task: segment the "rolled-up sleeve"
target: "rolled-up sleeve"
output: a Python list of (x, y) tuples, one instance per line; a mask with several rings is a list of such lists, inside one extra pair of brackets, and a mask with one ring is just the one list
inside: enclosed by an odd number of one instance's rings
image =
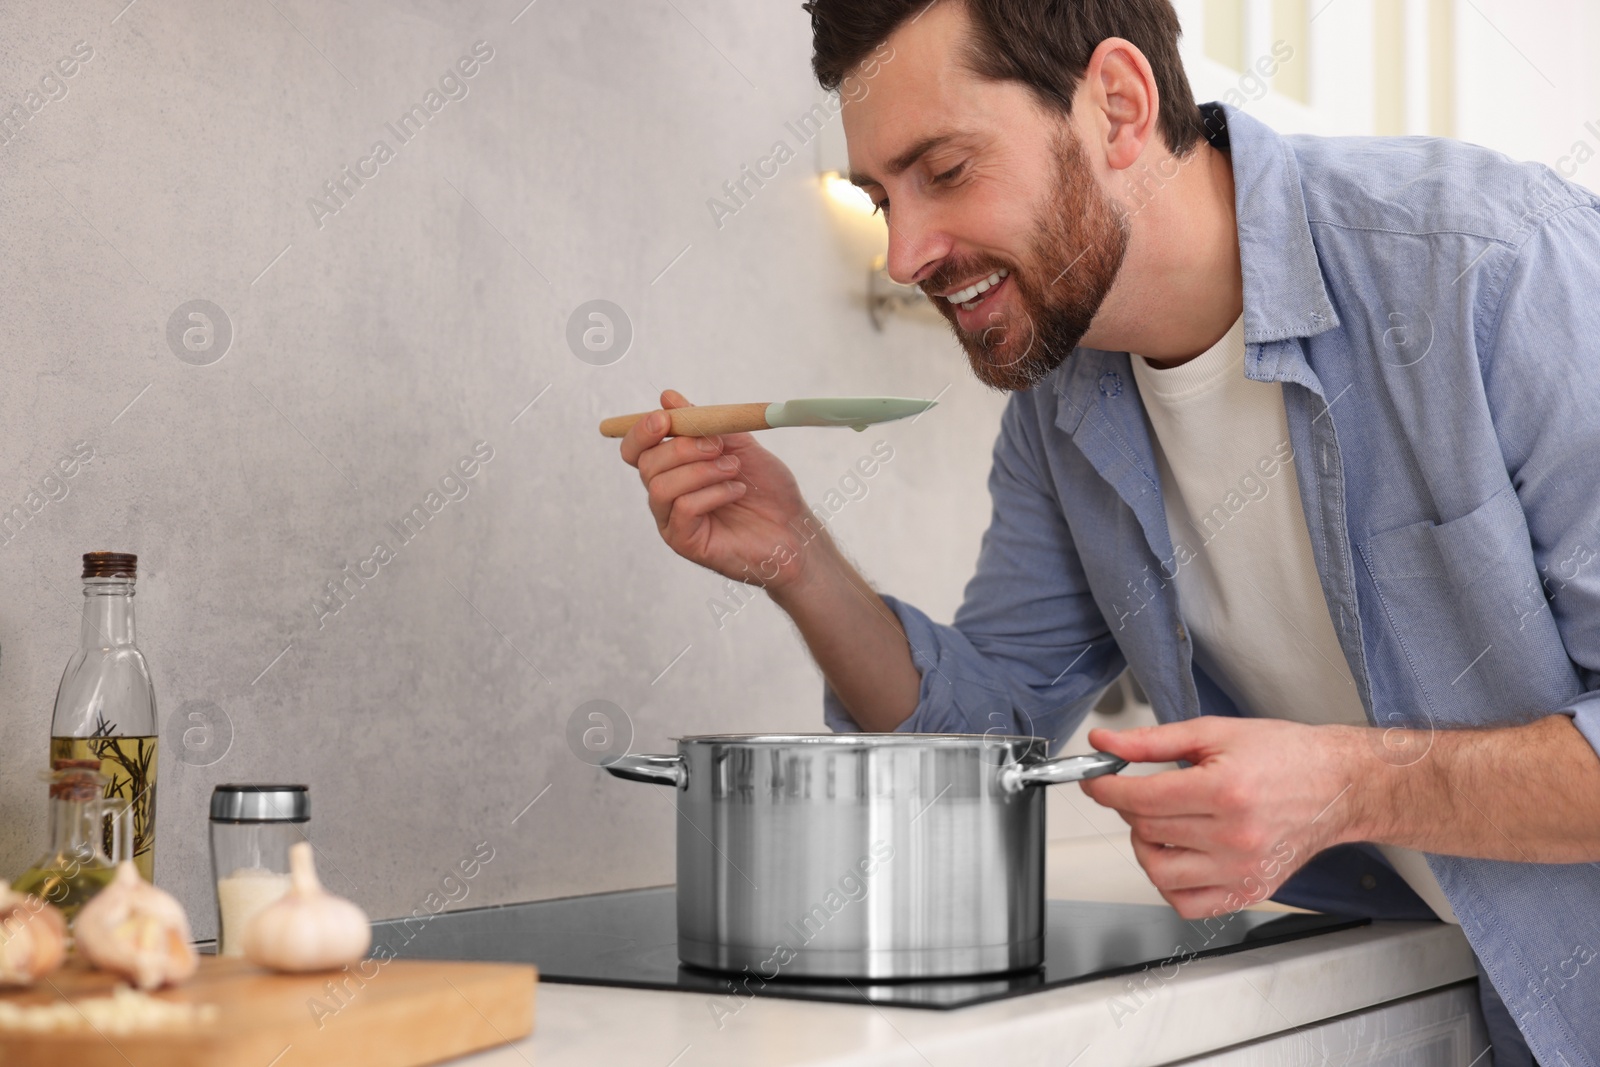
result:
[(1584, 693), (1563, 709), (1591, 745), (1600, 752), (1600, 461), (1600, 303), (1595, 299), (1600, 276), (1600, 206), (1592, 202), (1566, 208), (1540, 223), (1509, 264), (1494, 313), (1493, 345), (1485, 359), (1484, 380), (1496, 427), (1528, 526), (1545, 595), (1567, 654), (1578, 671)]
[[(1040, 419), (1032, 408), (1046, 388), (1013, 397), (1003, 416), (989, 479), (992, 512), (975, 573), (967, 585), (953, 624), (936, 623), (916, 607), (888, 595), (882, 598), (903, 624), (921, 680), (917, 708), (898, 730), (920, 732), (1001, 733), (1040, 736), (1063, 742), (1126, 664), (1092, 596), (1065, 516), (1048, 474)], [(836, 732), (858, 729), (832, 688), (824, 686), (824, 722)]]

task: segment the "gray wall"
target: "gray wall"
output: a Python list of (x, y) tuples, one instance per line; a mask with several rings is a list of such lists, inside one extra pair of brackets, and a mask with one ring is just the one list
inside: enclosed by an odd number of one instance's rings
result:
[[(837, 393), (944, 395), (928, 417), (870, 432), (788, 431), (770, 437), (815, 500), (881, 437), (895, 456), (834, 521), (836, 534), (879, 584), (948, 618), (971, 567), (988, 506), (982, 488), (1000, 400), (974, 383), (940, 322), (901, 318), (874, 334), (863, 310), (865, 246), (819, 191), (808, 148), (719, 229), (705, 201), (790, 134), (783, 125), (818, 99), (808, 73), (808, 22), (796, 4), (639, 0), (531, 5), (424, 2), (52, 3), (30, 0), (0, 9), (0, 107), (22, 107), (0, 152), (1, 511), (22, 504), (62, 455), (86, 441), (95, 457), (0, 546), (0, 873), (12, 878), (43, 845), (48, 724), (56, 683), (77, 638), (78, 553), (104, 548), (140, 554), (138, 620), (164, 719), (157, 878), (186, 902), (199, 935), (212, 934), (205, 801), (219, 781), (309, 782), (327, 882), (381, 917), (411, 912), (481, 840), (497, 851), (459, 907), (671, 881), (672, 823), (665, 793), (614, 781), (577, 759), (565, 739), (569, 716), (586, 700), (610, 699), (629, 712), (642, 751), (684, 732), (819, 729), (819, 680), (785, 620), (763, 597), (718, 628), (706, 603), (722, 585), (660, 544), (635, 476), (593, 429), (600, 416), (649, 408), (663, 386), (711, 403)], [(313, 598), (395, 536), (385, 526), (417, 504), (481, 440), (494, 458), (339, 611), (319, 618)], [(607, 367), (580, 362), (565, 341), (569, 315), (596, 297), (620, 304), (636, 332), (626, 357)], [(404, 145), (386, 129), (481, 39), (494, 56)], [(231, 346), (191, 354), (168, 341), (168, 318), (197, 298), (219, 305), (232, 327)], [(381, 138), (394, 154), (335, 214), (306, 206), (343, 166), (357, 167)], [(180, 743), (190, 713), (208, 717), (232, 744)], [(94, 53), (71, 77), (40, 83), (81, 41)]]

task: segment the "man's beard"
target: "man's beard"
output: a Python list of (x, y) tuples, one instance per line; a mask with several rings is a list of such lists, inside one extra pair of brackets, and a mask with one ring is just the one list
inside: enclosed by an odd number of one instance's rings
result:
[(952, 327), (980, 381), (999, 390), (1020, 391), (1032, 387), (1062, 363), (1083, 338), (1118, 274), (1129, 242), (1126, 215), (1099, 189), (1077, 138), (1067, 131), (1057, 136), (1051, 148), (1057, 163), (1057, 181), (1035, 226), (1036, 235), (1025, 261), (1014, 264), (989, 255), (948, 260), (921, 285), (929, 295), (1005, 268), (1016, 291), (1012, 298), (1021, 309), (1014, 314), (990, 312), (990, 322), (976, 332), (960, 327), (955, 306), (937, 295), (931, 298)]

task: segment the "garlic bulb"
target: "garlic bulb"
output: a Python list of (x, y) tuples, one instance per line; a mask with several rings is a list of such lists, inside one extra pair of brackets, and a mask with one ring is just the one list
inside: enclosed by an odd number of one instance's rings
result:
[(279, 971), (304, 972), (334, 969), (361, 960), (370, 944), (371, 928), (367, 915), (354, 903), (326, 892), (316, 875), (311, 845), (303, 841), (292, 845), (289, 852), (291, 886), (283, 896), (257, 914), (244, 930), (244, 954), (253, 963)]
[(35, 896), (17, 893), (0, 883), (0, 985), (27, 985), (55, 970), (63, 961), (66, 950), (66, 924), (61, 912), (52, 905)]
[(81, 908), (74, 925), (77, 947), (93, 966), (127, 977), (141, 990), (148, 991), (169, 984), (176, 984), (193, 975), (199, 966), (187, 918), (181, 904), (168, 893), (144, 881), (132, 861), (122, 861), (113, 880)]

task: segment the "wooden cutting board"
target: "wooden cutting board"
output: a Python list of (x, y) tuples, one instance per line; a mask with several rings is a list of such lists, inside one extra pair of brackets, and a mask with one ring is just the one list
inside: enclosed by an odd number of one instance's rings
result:
[[(199, 973), (180, 987), (152, 994), (160, 999), (217, 1005), (217, 1020), (192, 1029), (101, 1035), (92, 1030), (37, 1034), (0, 1029), (0, 1065), (22, 1067), (289, 1067), (418, 1067), (520, 1039), (533, 1031), (536, 969), (525, 965), (404, 960), (368, 961), (362, 971), (299, 975), (272, 974), (241, 959), (202, 957)], [(75, 959), (31, 989), (0, 992), (0, 1000), (21, 1005), (108, 996), (118, 980)]]

